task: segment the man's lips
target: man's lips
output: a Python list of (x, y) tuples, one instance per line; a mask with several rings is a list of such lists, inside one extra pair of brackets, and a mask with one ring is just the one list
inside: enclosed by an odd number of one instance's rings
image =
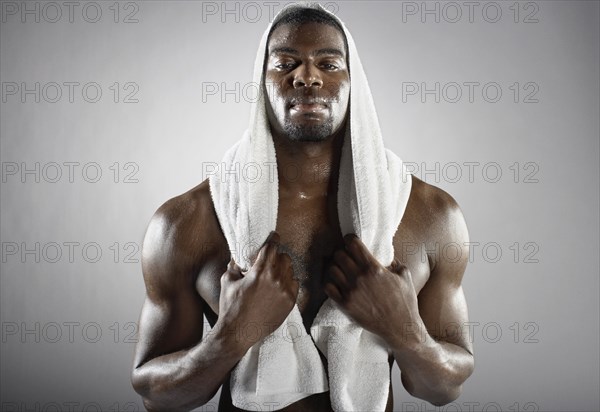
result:
[(327, 106), (323, 103), (311, 102), (301, 102), (296, 104), (292, 104), (289, 110), (293, 112), (314, 113), (318, 113), (323, 112), (327, 110)]

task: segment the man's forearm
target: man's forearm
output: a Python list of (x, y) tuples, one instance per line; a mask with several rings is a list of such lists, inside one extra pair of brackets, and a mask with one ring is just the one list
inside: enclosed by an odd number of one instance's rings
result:
[(443, 405), (453, 401), (460, 395), (461, 386), (473, 371), (474, 363), (472, 354), (462, 347), (448, 342), (437, 341), (430, 335), (422, 324), (412, 324), (408, 334), (404, 331), (399, 336), (389, 337), (385, 340), (392, 349), (395, 358), (401, 371), (401, 375), (404, 386), (411, 395), (426, 400), (435, 405)]
[(233, 335), (229, 334), (222, 328), (215, 325), (214, 329), (209, 332), (197, 345), (189, 349), (157, 357), (136, 368), (133, 373), (132, 380), (135, 389), (143, 397), (145, 406), (149, 411), (178, 410), (187, 411), (207, 403), (215, 394), (231, 370), (245, 353), (245, 349), (235, 339)]

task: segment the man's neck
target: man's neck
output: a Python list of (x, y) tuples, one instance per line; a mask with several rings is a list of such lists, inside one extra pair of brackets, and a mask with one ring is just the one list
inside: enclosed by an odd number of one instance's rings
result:
[(288, 197), (303, 199), (309, 199), (333, 194), (337, 189), (337, 185), (342, 144), (344, 139), (344, 131), (342, 130), (324, 141), (320, 142), (303, 142), (291, 141), (285, 137), (273, 135), (277, 159), (277, 167), (279, 183), (279, 196)]

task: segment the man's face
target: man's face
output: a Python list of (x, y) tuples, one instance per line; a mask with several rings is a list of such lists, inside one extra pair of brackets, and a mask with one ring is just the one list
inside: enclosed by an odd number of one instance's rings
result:
[(299, 26), (284, 24), (276, 28), (271, 34), (268, 44), (265, 72), (265, 84), (267, 96), (267, 112), (272, 131), (284, 136), (293, 141), (322, 141), (338, 131), (344, 123), (348, 107), (350, 87), (350, 81), (343, 34), (331, 25), (319, 23), (307, 23)]

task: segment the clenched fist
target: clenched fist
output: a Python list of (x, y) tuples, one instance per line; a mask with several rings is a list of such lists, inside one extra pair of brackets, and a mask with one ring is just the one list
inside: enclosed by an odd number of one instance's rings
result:
[(253, 265), (247, 272), (243, 273), (238, 265), (232, 259), (229, 264), (227, 270), (221, 277), (221, 287), (219, 305), (219, 316), (216, 327), (221, 327), (229, 333), (233, 333), (244, 351), (270, 334), (282, 324), (295, 305), (299, 288), (298, 282), (294, 279), (290, 255), (278, 252), (280, 241), (279, 235), (273, 231), (262, 246)]
[[(386, 339), (391, 332), (401, 328), (411, 329), (411, 325), (416, 325), (422, 323), (418, 310), (418, 302), (410, 271), (396, 259), (389, 267), (385, 267), (377, 261), (360, 239), (355, 235), (345, 235), (345, 247), (335, 252), (333, 262), (328, 271), (325, 280), (325, 291), (338, 305), (344, 312), (363, 328)], [(407, 344), (413, 343), (419, 337), (406, 335), (404, 339)]]

